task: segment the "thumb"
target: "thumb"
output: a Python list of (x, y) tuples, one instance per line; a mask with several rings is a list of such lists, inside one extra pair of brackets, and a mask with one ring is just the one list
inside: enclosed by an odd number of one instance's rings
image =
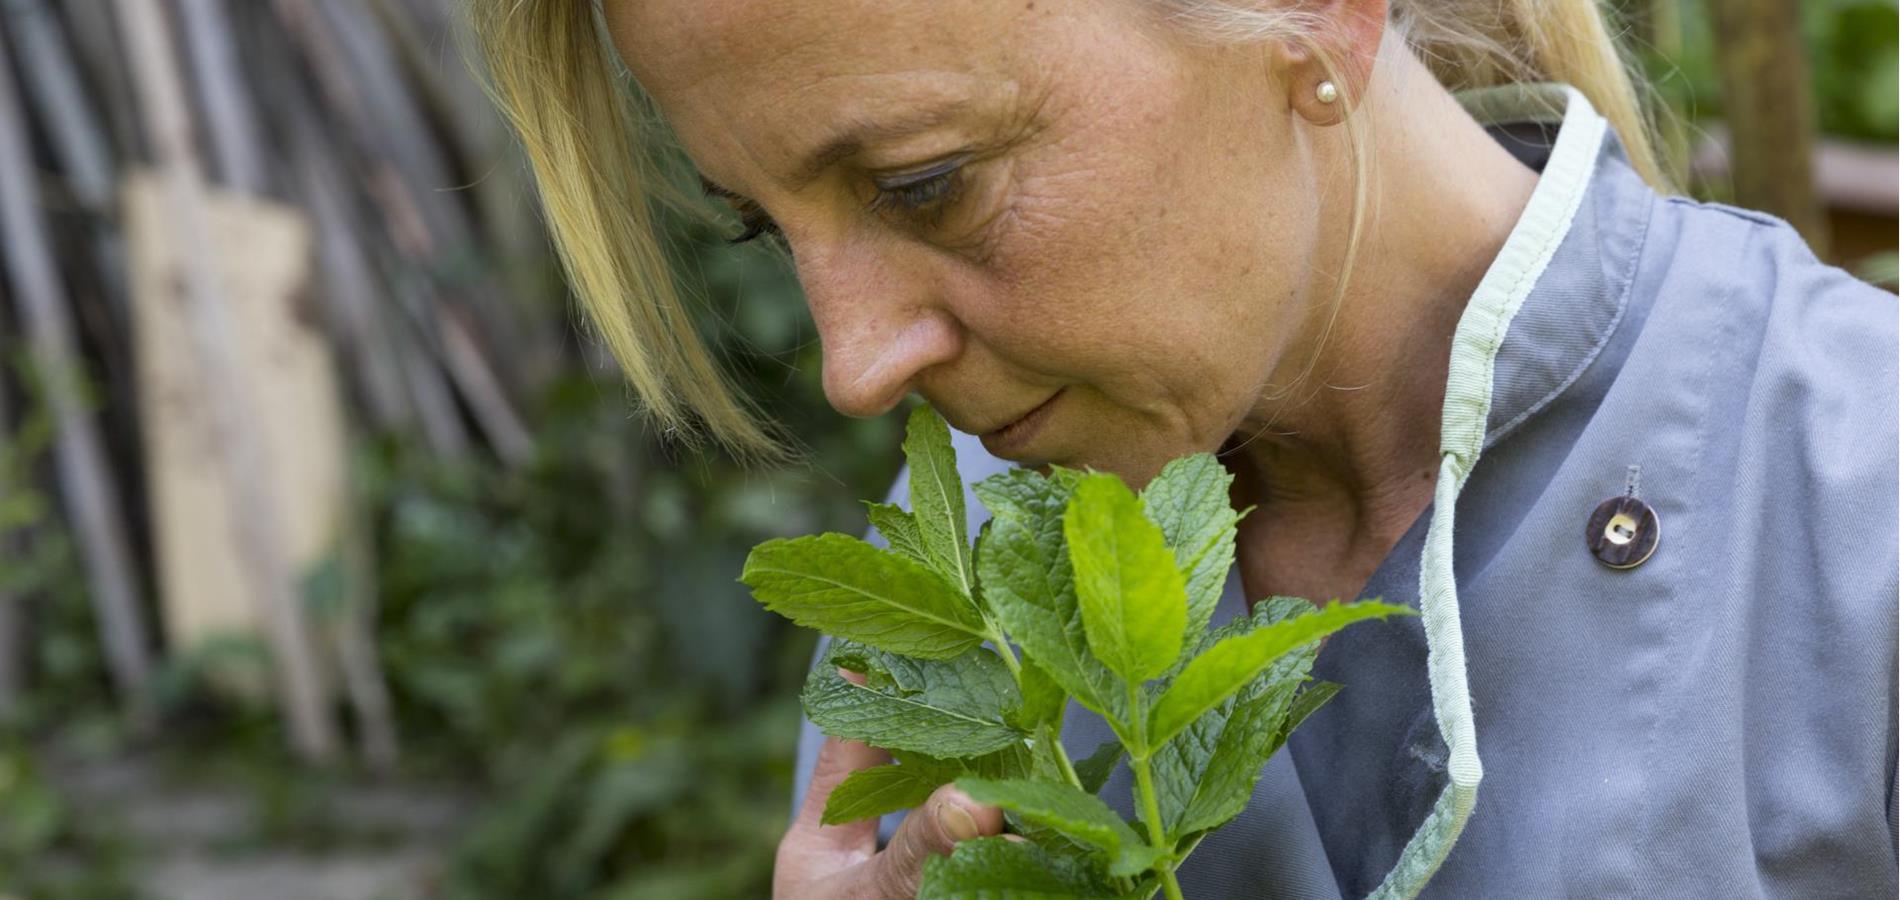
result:
[(912, 897), (917, 892), (925, 859), (932, 855), (949, 854), (957, 842), (1000, 833), (1004, 824), (1003, 814), (996, 807), (980, 805), (950, 784), (937, 789), (928, 800), (905, 817), (886, 849), (875, 857), (875, 880), (883, 897)]

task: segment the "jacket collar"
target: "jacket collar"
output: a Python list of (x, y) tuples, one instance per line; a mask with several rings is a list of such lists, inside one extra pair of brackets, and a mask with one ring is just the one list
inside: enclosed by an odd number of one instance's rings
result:
[[(1614, 131), (1606, 128), (1588, 166), (1547, 169), (1554, 148), (1569, 132), (1601, 119), (1579, 92), (1560, 84), (1544, 83), (1481, 89), (1459, 93), (1458, 99), (1501, 145), (1545, 177), (1581, 181), (1584, 195), (1550, 258), (1509, 325), (1495, 359), (1483, 445), (1487, 449), (1548, 407), (1595, 361), (1625, 317), (1632, 277), (1646, 231), (1653, 193), (1632, 168)], [(1526, 222), (1551, 213), (1539, 205), (1567, 191), (1538, 190), (1522, 216)], [(1532, 235), (1516, 228), (1499, 255), (1499, 265), (1533, 248), (1517, 246)]]

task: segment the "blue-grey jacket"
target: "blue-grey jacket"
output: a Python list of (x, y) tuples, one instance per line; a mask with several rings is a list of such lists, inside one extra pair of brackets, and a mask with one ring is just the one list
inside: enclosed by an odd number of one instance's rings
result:
[[(1327, 643), (1314, 675), (1344, 687), (1268, 765), (1245, 814), (1204, 841), (1179, 872), (1188, 897), (1340, 898), (1371, 894), (1476, 897), (1892, 898), (1896, 891), (1896, 609), (1900, 607), (1897, 299), (1817, 260), (1785, 222), (1755, 212), (1655, 194), (1632, 170), (1616, 138), (1575, 91), (1564, 91), (1555, 117), (1498, 97), (1471, 106), (1508, 148), (1544, 173), (1537, 193), (1486, 281), (1524, 281), (1489, 343), (1473, 338), (1489, 369), (1459, 478), (1386, 557), (1364, 594), (1426, 607), (1427, 616), (1353, 626)], [(1585, 539), (1593, 509), (1630, 489), (1657, 514), (1660, 538), (1648, 561), (1627, 570), (1603, 565)], [(1071, 703), (1063, 737), (1072, 754), (1086, 754), (1111, 735), (1098, 717)], [(1008, 467), (959, 434), (959, 462), (970, 483)], [(801, 738), (795, 804), (802, 798), (821, 735), (807, 722)], [(1425, 637), (1446, 601), (1463, 662), (1452, 671), (1444, 631)], [(1125, 766), (1102, 792), (1131, 816)], [(1246, 608), (1233, 573), (1216, 623)], [(1432, 599), (1434, 541), (1446, 561), (1442, 598)], [(1546, 165), (1567, 144), (1584, 165)], [(987, 514), (971, 494), (972, 534)], [(1470, 801), (1464, 816), (1447, 805), (1454, 792)], [(1458, 772), (1469, 791), (1447, 791)]]

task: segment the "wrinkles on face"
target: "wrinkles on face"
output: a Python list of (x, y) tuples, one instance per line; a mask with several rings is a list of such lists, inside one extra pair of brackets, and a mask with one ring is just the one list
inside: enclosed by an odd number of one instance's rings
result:
[[(1280, 357), (1299, 310), (1281, 301), (1312, 245), (1311, 222), (1272, 213), (1281, 190), (1304, 189), (1296, 155), (1279, 155), (1274, 108), (1249, 96), (1260, 89), (1257, 57), (1162, 42), (1134, 4), (1065, 0), (953, 0), (700, 4), (679, 0), (609, 0), (617, 45), (704, 175), (757, 203), (783, 229), (823, 343), (827, 396), (842, 413), (876, 415), (913, 390), (937, 405), (957, 428), (993, 427), (1064, 391), (1031, 456), (1143, 478), (1171, 455), (1217, 447)], [(965, 109), (914, 135), (869, 141), (807, 185), (798, 172), (798, 159), (850, 121), (912, 116), (943, 100), (963, 100)], [(886, 205), (869, 213), (879, 178), (957, 156), (965, 155), (953, 199), (922, 222)]]

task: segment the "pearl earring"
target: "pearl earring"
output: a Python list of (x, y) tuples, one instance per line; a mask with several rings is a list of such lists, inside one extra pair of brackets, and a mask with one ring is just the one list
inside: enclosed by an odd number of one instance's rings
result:
[(1322, 104), (1331, 104), (1337, 101), (1339, 94), (1338, 89), (1332, 81), (1328, 80), (1319, 83), (1316, 88), (1316, 97)]

